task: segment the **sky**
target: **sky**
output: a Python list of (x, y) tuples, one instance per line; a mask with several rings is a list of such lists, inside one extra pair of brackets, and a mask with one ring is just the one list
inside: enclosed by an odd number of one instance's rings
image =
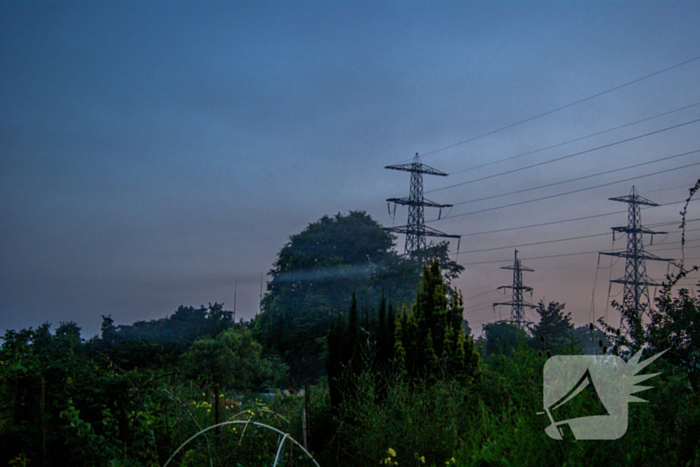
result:
[[(103, 314), (121, 325), (168, 316), (179, 307), (220, 302), (246, 320), (258, 313), (261, 282), (288, 238), (323, 216), (361, 209), (386, 227), (406, 224), (407, 210), (400, 205), (392, 217), (385, 199), (408, 196), (410, 174), (384, 169), (386, 165), (406, 163), (418, 152), (425, 164), (451, 174), (447, 177), (424, 176), (425, 197), (454, 207), (441, 212), (426, 208), (426, 225), (463, 238), (450, 244), (453, 257), (466, 268), (456, 285), (465, 297), (465, 317), (477, 334), (483, 324), (510, 316), (510, 308), (491, 305), (510, 298), (496, 288), (512, 284), (513, 249), (532, 272), (524, 273), (524, 284), (534, 289), (527, 301), (563, 302), (578, 325), (603, 317), (619, 325), (619, 315), (605, 303), (621, 297), (621, 286), (608, 281), (624, 276), (624, 260), (596, 253), (626, 248), (624, 235), (612, 235), (611, 227), (627, 225), (627, 205), (607, 198), (628, 195), (634, 184), (639, 194), (661, 205), (641, 210), (643, 225), (669, 234), (646, 236), (645, 250), (665, 258), (680, 259), (680, 209), (700, 173), (700, 109), (700, 1), (269, 1), (83, 2), (6, 0), (0, 4), (0, 331), (76, 321), (87, 338), (98, 333)], [(689, 203), (685, 261), (699, 263), (700, 204)], [(649, 276), (659, 281), (674, 268), (666, 262), (648, 262)], [(397, 237), (397, 250), (403, 252), (404, 238)]]

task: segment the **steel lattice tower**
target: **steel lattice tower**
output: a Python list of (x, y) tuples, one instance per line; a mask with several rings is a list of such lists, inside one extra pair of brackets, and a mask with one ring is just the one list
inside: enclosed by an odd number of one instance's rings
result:
[(513, 266), (505, 266), (500, 269), (513, 270), (513, 286), (504, 286), (498, 287), (498, 290), (512, 288), (512, 296), (510, 301), (493, 303), (493, 307), (501, 305), (511, 306), (511, 319), (506, 321), (515, 324), (518, 328), (523, 329), (532, 322), (526, 319), (524, 312), (525, 307), (532, 308), (536, 308), (536, 306), (523, 300), (523, 292), (532, 292), (532, 288), (523, 285), (522, 276), (522, 271), (533, 272), (534, 270), (530, 268), (522, 266), (521, 262), (517, 257), (518, 250), (515, 250)]
[(638, 195), (634, 185), (628, 196), (608, 198), (609, 200), (628, 203), (628, 225), (624, 227), (612, 227), (613, 233), (620, 232), (627, 234), (627, 246), (624, 252), (604, 252), (600, 254), (626, 258), (625, 274), (623, 278), (610, 281), (624, 285), (623, 301), (620, 322), (620, 330), (623, 335), (640, 334), (642, 328), (636, 329), (634, 323), (640, 323), (645, 313), (643, 307), (651, 305), (648, 287), (661, 285), (647, 277), (646, 260), (663, 261), (672, 261), (672, 259), (660, 258), (652, 254), (644, 252), (643, 235), (666, 234), (666, 232), (657, 232), (643, 227), (641, 221), (641, 206), (658, 206), (658, 204)]
[(439, 204), (423, 198), (423, 174), (442, 176), (447, 176), (448, 174), (423, 164), (417, 152), (412, 162), (407, 164), (386, 166), (387, 169), (406, 171), (411, 173), (410, 193), (408, 198), (389, 198), (386, 202), (409, 206), (408, 223), (402, 226), (387, 228), (388, 231), (405, 234), (405, 255), (410, 256), (426, 248), (426, 237), (462, 238), (458, 235), (450, 235), (429, 227), (425, 227), (424, 212), (424, 207), (445, 208), (453, 206), (449, 204)]

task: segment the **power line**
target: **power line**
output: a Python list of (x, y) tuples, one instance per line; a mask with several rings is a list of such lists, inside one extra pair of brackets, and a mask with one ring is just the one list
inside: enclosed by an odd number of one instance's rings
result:
[[(523, 259), (530, 261), (530, 260), (545, 259), (561, 257), (575, 256), (589, 254), (594, 253), (598, 253), (598, 250), (592, 250), (590, 251), (564, 254), (560, 254), (540, 256), (528, 257)], [(488, 260), (490, 261), (469, 262), (463, 263), (458, 263), (463, 266), (504, 263), (509, 262), (509, 260)]]
[(685, 122), (629, 138), (571, 154), (526, 166), (479, 178), (424, 192), (429, 193), (444, 190), (455, 187), (487, 180), (541, 166), (568, 159), (593, 152), (599, 150), (604, 149), (653, 135), (699, 122), (700, 118)]
[(514, 245), (473, 250), (461, 250), (457, 253), (469, 254), (470, 253), (476, 253), (500, 250), (503, 249), (509, 249), (547, 244), (564, 242), (566, 241), (577, 240), (595, 237), (606, 236), (610, 235), (609, 231), (604, 233), (586, 235), (553, 240), (536, 242)]
[[(592, 250), (588, 251), (571, 253), (548, 255), (528, 257), (523, 259), (530, 261), (532, 260), (545, 259), (583, 255), (595, 253), (599, 253), (599, 250)], [(490, 260), (488, 261), (471, 262), (463, 263), (459, 263), (460, 265), (465, 266), (489, 264), (507, 263), (511, 260)], [(653, 251), (667, 251), (676, 249), (677, 247), (665, 249), (657, 248), (653, 248)], [(666, 243), (664, 245), (680, 244), (680, 241), (676, 242)], [(685, 243), (700, 241), (700, 239), (688, 241)], [(651, 246), (649, 250), (652, 250)], [(618, 251), (624, 251), (623, 249)]]
[(423, 156), (429, 155), (467, 143), (514, 127), (537, 119), (593, 99), (647, 79), (652, 77), (658, 75), (700, 59), (700, 55), (688, 60), (622, 84), (579, 100), (536, 115), (488, 132), (432, 151), (423, 154)]
[(512, 160), (522, 157), (562, 146), (587, 139), (624, 128), (640, 123), (651, 120), (687, 109), (700, 105), (700, 103), (697, 103), (686, 106), (659, 114), (632, 122), (611, 128), (573, 139), (562, 142), (552, 145), (505, 158), (470, 167), (452, 172), (453, 175), (459, 173), (477, 169)]
[[(535, 246), (547, 244), (558, 243), (569, 241), (610, 235), (609, 231), (604, 233), (592, 234), (553, 240), (535, 242), (522, 244), (488, 248), (473, 250), (461, 250), (457, 252), (464, 254), (477, 253), (507, 249), (519, 248), (529, 246)], [(657, 224), (654, 226), (670, 225), (678, 222), (671, 223), (667, 223)], [(681, 233), (679, 231), (669, 232), (668, 235)], [(685, 232), (691, 232), (700, 230), (700, 229), (690, 229)], [(658, 243), (663, 245), (665, 243)]]
[(479, 297), (487, 294), (491, 294), (495, 292), (495, 290), (491, 288), (485, 292), (483, 292), (479, 294), (473, 295), (469, 297), (464, 297), (463, 299), (464, 301)]
[[(464, 314), (472, 314), (477, 313), (483, 311), (491, 310), (493, 309), (492, 304), (488, 303), (487, 304), (483, 304), (477, 305), (477, 307), (481, 306), (483, 307), (473, 310), (465, 311)], [(489, 305), (487, 306), (483, 306), (484, 305)], [(476, 322), (479, 323), (481, 322)]]
[[(556, 194), (530, 200), (527, 200), (509, 204), (465, 213), (446, 216), (438, 220), (443, 220), (492, 211), (509, 207), (517, 206), (530, 203), (554, 198), (567, 195), (591, 190), (603, 187), (635, 180), (682, 169), (694, 166), (700, 165), (700, 162), (655, 172), (652, 173), (607, 183)], [(431, 220), (426, 222), (434, 222), (437, 220)]]
[[(667, 251), (676, 249), (676, 247), (672, 248), (657, 248), (654, 246), (650, 246), (647, 248), (651, 251)], [(658, 245), (674, 245), (682, 243), (679, 241), (675, 241), (677, 242), (671, 242), (660, 244)], [(691, 243), (700, 241), (700, 239), (696, 239), (692, 240), (687, 240), (686, 243)], [(699, 246), (694, 246), (692, 247), (688, 247), (691, 248), (695, 248)]]
[(481, 308), (483, 309), (487, 309), (492, 308), (492, 302), (486, 302), (475, 305), (465, 308), (464, 313), (466, 314), (470, 314), (481, 310), (474, 310), (474, 308), (482, 307), (486, 305), (489, 305), (485, 308)]
[(511, 195), (515, 194), (519, 194), (539, 189), (542, 189), (595, 177), (609, 174), (656, 163), (665, 161), (700, 152), (700, 149), (661, 158), (628, 166), (588, 175), (566, 180), (538, 186), (515, 191), (472, 200), (455, 203), (453, 205), (459, 205), (472, 203)]
[(530, 228), (553, 225), (557, 224), (602, 217), (624, 213), (626, 211), (617, 211), (615, 212), (586, 216), (575, 218), (556, 221), (552, 221), (548, 222), (523, 226), (514, 227), (477, 232), (465, 234), (462, 234), (462, 237), (473, 236), (517, 230), (521, 229)]
[[(585, 216), (555, 221), (551, 221), (542, 223), (513, 227), (477, 232), (461, 234), (462, 237), (473, 236), (503, 232), (544, 226), (554, 225), (558, 224), (590, 219), (626, 213), (626, 211), (617, 211), (608, 213)], [(677, 204), (685, 203), (685, 200), (675, 201), (659, 205), (662, 207)], [(675, 189), (679, 187), (673, 187), (651, 191), (656, 192), (671, 189)], [(666, 223), (663, 225), (669, 225), (674, 222)], [(652, 226), (658, 226), (657, 224)]]
[[(562, 242), (609, 235), (611, 233), (607, 232), (605, 233), (591, 234), (587, 235), (544, 241), (522, 244), (488, 248), (472, 250), (459, 250), (453, 254), (460, 253), (466, 254), (469, 253), (477, 253), (500, 250), (501, 249), (506, 249), (519, 248), (527, 246), (532, 246)], [(650, 224), (651, 227), (659, 227), (661, 226), (677, 224), (679, 222), (675, 221), (673, 222), (669, 222)], [(687, 220), (686, 223), (690, 223), (700, 221), (700, 218)], [(682, 233), (679, 231), (673, 231), (666, 234), (666, 236)], [(700, 230), (700, 229), (690, 229), (685, 232), (692, 232)], [(663, 240), (661, 243), (657, 243), (657, 245), (662, 245), (666, 244)]]

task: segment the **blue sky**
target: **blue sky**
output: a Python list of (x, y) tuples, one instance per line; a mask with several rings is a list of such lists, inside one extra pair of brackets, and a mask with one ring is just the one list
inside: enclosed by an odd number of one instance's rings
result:
[[(286, 239), (323, 215), (363, 209), (384, 225), (403, 225), (407, 213), (399, 207), (395, 221), (387, 213), (385, 198), (408, 196), (408, 174), (382, 169), (424, 153), (423, 162), (453, 175), (424, 179), (428, 199), (456, 205), (446, 218), (428, 225), (463, 237), (458, 259), (467, 268), (458, 284), (466, 299), (467, 318), (475, 327), (509, 313), (489, 307), (491, 302), (504, 300), (494, 289), (511, 282), (510, 272), (498, 269), (512, 259), (513, 246), (592, 235), (599, 236), (517, 248), (526, 265), (536, 270), (524, 278), (535, 290), (531, 301), (564, 301), (579, 325), (589, 320), (593, 294), (596, 318), (604, 314), (608, 279), (623, 275), (623, 266), (593, 254), (559, 255), (611, 249), (610, 227), (627, 223), (625, 214), (599, 216), (627, 208), (606, 198), (628, 194), (633, 183), (641, 194), (661, 204), (681, 201), (700, 175), (698, 152), (601, 176), (595, 174), (700, 149), (698, 126), (700, 95), (700, 59), (567, 108), (448, 149), (442, 149), (578, 101), (700, 56), (700, 4), (696, 1), (374, 2), (30, 2), (4, 1), (0, 10), (0, 329), (75, 320), (89, 336), (98, 331), (102, 315), (111, 314), (118, 324), (165, 316), (180, 306), (223, 302), (231, 309), (236, 282), (238, 317), (250, 318), (257, 312), (261, 272), (267, 272)], [(430, 191), (656, 132), (657, 133), (534, 168), (437, 191)], [(645, 225), (678, 222), (680, 204), (642, 211)], [(653, 239), (660, 256), (679, 257), (677, 232)], [(663, 171), (668, 172), (508, 208), (501, 206)], [(552, 225), (476, 235), (472, 234), (548, 222)], [(661, 280), (667, 266), (649, 265), (650, 274)], [(535, 190), (540, 186), (591, 175), (586, 179)], [(522, 194), (473, 201), (522, 189)], [(688, 218), (700, 217), (692, 202)], [(697, 250), (688, 249), (685, 257), (698, 257)], [(558, 221), (596, 215), (584, 221)], [(656, 229), (677, 230), (674, 223)]]

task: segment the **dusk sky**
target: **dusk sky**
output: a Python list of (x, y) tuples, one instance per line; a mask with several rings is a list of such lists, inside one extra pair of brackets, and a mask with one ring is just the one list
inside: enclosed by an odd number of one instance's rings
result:
[[(408, 196), (410, 174), (383, 169), (387, 165), (409, 162), (417, 152), (425, 163), (451, 175), (424, 178), (425, 196), (434, 202), (455, 204), (450, 212), (425, 209), (428, 226), (462, 236), (459, 255), (456, 240), (450, 245), (453, 256), (466, 268), (457, 284), (465, 298), (465, 316), (477, 333), (485, 323), (509, 316), (509, 308), (490, 305), (508, 299), (495, 289), (512, 283), (511, 271), (499, 269), (512, 263), (514, 247), (531, 271), (523, 279), (535, 291), (528, 301), (564, 302), (578, 325), (605, 315), (607, 299), (621, 299), (621, 286), (607, 283), (624, 275), (624, 259), (599, 258), (597, 252), (625, 248), (625, 239), (617, 234), (615, 244), (610, 227), (627, 225), (627, 205), (607, 200), (632, 189), (663, 206), (642, 210), (643, 225), (669, 234), (646, 238), (647, 251), (666, 258), (680, 258), (679, 210), (700, 173), (700, 101), (700, 3), (696, 1), (304, 1), (237, 2), (5, 1), (0, 4), (0, 331), (74, 320), (87, 338), (98, 333), (102, 315), (111, 315), (117, 325), (164, 317), (182, 306), (218, 302), (233, 310), (235, 286), (237, 318), (251, 319), (258, 311), (261, 273), (267, 273), (287, 238), (323, 216), (362, 209), (384, 226), (406, 224), (407, 208), (397, 207), (395, 220), (388, 214), (386, 198)], [(688, 211), (686, 262), (700, 264), (700, 203), (691, 202)], [(651, 278), (663, 280), (667, 263), (647, 263)], [(608, 310), (610, 323), (619, 325), (619, 316)]]

